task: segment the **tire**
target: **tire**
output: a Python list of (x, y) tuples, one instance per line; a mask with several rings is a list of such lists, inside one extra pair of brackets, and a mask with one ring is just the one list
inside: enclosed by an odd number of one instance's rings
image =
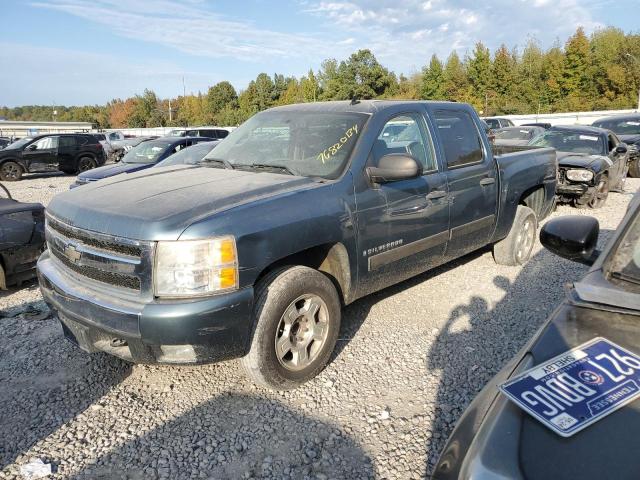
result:
[(497, 264), (511, 266), (523, 265), (529, 260), (535, 241), (537, 226), (537, 218), (535, 212), (531, 209), (523, 205), (518, 205), (512, 226), (506, 238), (493, 245), (493, 253), (494, 259)]
[(605, 204), (608, 197), (609, 191), (609, 179), (607, 175), (603, 174), (600, 178), (595, 192), (593, 196), (586, 204), (587, 207), (591, 209), (597, 209), (602, 208)]
[(77, 169), (77, 173), (81, 173), (87, 171), (91, 169), (96, 168), (97, 164), (95, 160), (93, 158), (89, 157), (83, 157), (78, 160)]
[(0, 165), (0, 180), (5, 181), (19, 181), (21, 178), (24, 172), (23, 168), (17, 163), (13, 161), (8, 161)]
[(633, 159), (629, 164), (628, 172), (628, 176), (634, 178), (639, 178), (640, 176), (640, 156), (639, 158)]
[[(331, 280), (319, 271), (303, 266), (282, 267), (269, 274), (257, 284), (254, 312), (255, 325), (249, 352), (241, 361), (247, 376), (258, 385), (275, 390), (289, 390), (297, 387), (318, 375), (326, 365), (334, 349), (339, 332), (341, 316), (341, 305), (338, 293)], [(312, 307), (315, 313), (305, 313)]]

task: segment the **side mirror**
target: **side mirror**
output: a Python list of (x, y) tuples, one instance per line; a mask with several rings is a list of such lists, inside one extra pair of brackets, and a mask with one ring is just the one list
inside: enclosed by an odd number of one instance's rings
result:
[(414, 178), (419, 177), (422, 173), (422, 167), (415, 158), (407, 154), (401, 153), (394, 153), (383, 156), (379, 161), (376, 167), (367, 167), (367, 172), (372, 182), (377, 183), (385, 183)]
[(623, 154), (627, 153), (628, 149), (629, 148), (625, 145), (627, 144), (618, 144), (620, 145), (616, 146), (615, 151), (616, 154)]
[(32, 144), (28, 146), (27, 145), (26, 150), (31, 151), (35, 151), (37, 149), (37, 145), (36, 144)]
[(543, 246), (553, 253), (561, 257), (574, 261), (588, 265), (593, 265), (600, 252), (596, 250), (599, 231), (599, 224), (597, 219), (587, 216), (565, 216), (548, 221), (542, 228), (540, 234), (540, 240)]

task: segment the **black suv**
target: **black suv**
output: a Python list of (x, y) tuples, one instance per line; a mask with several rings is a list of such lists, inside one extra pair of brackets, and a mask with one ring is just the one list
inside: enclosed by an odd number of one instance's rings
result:
[(60, 170), (68, 174), (73, 174), (81, 172), (103, 165), (105, 161), (105, 154), (102, 146), (94, 135), (86, 134), (47, 134), (24, 138), (9, 145), (0, 152), (0, 180), (7, 181), (19, 181), (24, 173), (48, 172)]

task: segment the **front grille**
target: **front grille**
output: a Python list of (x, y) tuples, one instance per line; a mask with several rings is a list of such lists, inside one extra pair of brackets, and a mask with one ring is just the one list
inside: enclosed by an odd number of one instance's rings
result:
[(110, 236), (70, 226), (47, 214), (46, 236), (48, 249), (53, 257), (61, 267), (91, 280), (133, 293), (146, 292), (150, 291), (150, 271), (152, 248), (151, 242), (142, 242)]
[(56, 248), (50, 248), (51, 253), (68, 268), (79, 274), (94, 280), (116, 286), (131, 289), (140, 290), (140, 279), (129, 275), (125, 275), (106, 271), (90, 266), (81, 266), (72, 262)]
[(99, 240), (96, 238), (94, 233), (89, 232), (85, 233), (77, 229), (72, 229), (57, 221), (49, 217), (48, 220), (48, 227), (56, 231), (66, 238), (77, 240), (87, 245), (106, 250), (127, 255), (139, 257), (141, 254), (141, 249), (137, 246)]

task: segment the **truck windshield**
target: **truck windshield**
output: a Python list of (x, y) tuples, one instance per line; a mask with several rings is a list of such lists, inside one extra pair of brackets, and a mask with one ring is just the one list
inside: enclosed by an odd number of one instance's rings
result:
[(529, 145), (545, 147), (552, 147), (559, 151), (577, 153), (583, 153), (593, 155), (608, 155), (604, 148), (600, 135), (568, 131), (552, 131), (550, 130), (535, 138), (529, 142)]
[(284, 111), (274, 110), (257, 114), (231, 133), (213, 150), (206, 156), (202, 163), (218, 166), (225, 163), (236, 169), (267, 171), (330, 179), (335, 179), (341, 175), (364, 125), (368, 118), (367, 114), (350, 112)]
[(122, 163), (137, 164), (154, 163), (157, 159), (172, 143), (165, 141), (146, 141), (148, 142), (143, 142), (130, 150), (122, 159)]

